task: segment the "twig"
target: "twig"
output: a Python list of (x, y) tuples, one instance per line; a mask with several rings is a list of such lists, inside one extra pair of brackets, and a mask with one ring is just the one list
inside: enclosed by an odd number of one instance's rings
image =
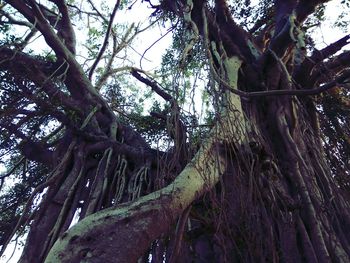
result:
[(120, 0), (117, 0), (117, 2), (115, 5), (111, 15), (110, 18), (105, 36), (105, 38), (102, 46), (98, 54), (96, 59), (91, 68), (89, 72), (88, 77), (91, 81), (92, 77), (92, 76), (100, 60), (108, 45), (108, 41), (112, 28), (113, 21), (116, 13), (118, 9), (120, 4)]

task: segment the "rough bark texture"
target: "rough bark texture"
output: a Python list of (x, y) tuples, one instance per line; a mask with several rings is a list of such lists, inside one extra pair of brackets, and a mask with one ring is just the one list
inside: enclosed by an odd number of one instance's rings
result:
[[(172, 129), (168, 128), (169, 137), (174, 141), (174, 150), (167, 152), (152, 149), (141, 136), (128, 125), (121, 122), (110, 106), (99, 93), (100, 84), (95, 88), (75, 58), (76, 47), (74, 32), (69, 16), (68, 5), (62, 0), (51, 1), (58, 10), (54, 23), (48, 9), (34, 1), (7, 0), (6, 2), (26, 18), (26, 22), (41, 33), (58, 58), (55, 62), (48, 62), (6, 46), (0, 48), (1, 70), (8, 74), (7, 81), (38, 107), (40, 115), (44, 111), (63, 125), (64, 129), (55, 146), (33, 140), (20, 130), (21, 122), (12, 123), (11, 116), (23, 114), (30, 118), (38, 114), (24, 109), (9, 109), (1, 120), (2, 128), (20, 140), (21, 155), (42, 164), (52, 170), (47, 179), (32, 192), (17, 224), (1, 242), (3, 251), (15, 232), (30, 223), (30, 229), (20, 262), (151, 262), (321, 262), (350, 262), (350, 219), (348, 183), (342, 184), (326, 146), (322, 141), (322, 130), (314, 100), (310, 96), (345, 84), (350, 79), (348, 51), (331, 60), (326, 60), (348, 43), (349, 35), (307, 58), (301, 25), (318, 5), (328, 1), (275, 1), (274, 20), (259, 32), (247, 32), (233, 20), (227, 0), (215, 0), (212, 6), (205, 0), (161, 1), (156, 11), (180, 18), (191, 35), (180, 62), (184, 63), (195, 44), (199, 41), (206, 56), (211, 79), (216, 82), (218, 102), (215, 124), (193, 157), (187, 147), (186, 126), (181, 120), (178, 102), (154, 81), (141, 75), (141, 70), (131, 69), (132, 76), (144, 83), (171, 105), (172, 115), (167, 120)], [(33, 199), (46, 188), (45, 194), (37, 210), (30, 215)], [(73, 227), (69, 228), (77, 210), (80, 219)], [(118, 1), (108, 24), (111, 25), (120, 1)], [(95, 68), (105, 50), (105, 45), (94, 63)], [(108, 66), (101, 79), (113, 73)], [(341, 133), (340, 123), (334, 118), (335, 127)], [(327, 78), (322, 73), (326, 67), (330, 70)], [(338, 91), (331, 95), (341, 101)], [(106, 38), (114, 32), (109, 26)], [(268, 37), (262, 43), (260, 33)], [(344, 146), (350, 141), (344, 139)], [(117, 53), (115, 47), (112, 57)]]

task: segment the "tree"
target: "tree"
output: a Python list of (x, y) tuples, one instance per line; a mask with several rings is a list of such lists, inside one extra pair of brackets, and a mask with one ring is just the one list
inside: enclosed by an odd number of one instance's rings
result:
[[(18, 181), (2, 195), (0, 239), (3, 252), (13, 236), (27, 235), (21, 262), (162, 262), (350, 262), (349, 172), (349, 105), (350, 51), (342, 49), (348, 44), (349, 34), (321, 50), (317, 50), (308, 31), (315, 23), (322, 23), (325, 0), (261, 1), (256, 10), (249, 1), (164, 0), (158, 2), (142, 1), (153, 9), (152, 23), (172, 22), (174, 42), (157, 77), (135, 67), (115, 67), (119, 52), (125, 49), (143, 29), (133, 26), (125, 29), (112, 26), (117, 9), (133, 6), (127, 1), (117, 1), (108, 17), (92, 1), (80, 6), (73, 1), (6, 0), (1, 7), (1, 28), (4, 39), (1, 44), (1, 156), (11, 156), (7, 173), (1, 176), (2, 185), (14, 176)], [(164, 104), (153, 104), (151, 116), (141, 116), (142, 109), (130, 111), (122, 105), (130, 99), (124, 85), (135, 85), (114, 76), (124, 70), (164, 100)], [(213, 102), (206, 120), (202, 122), (186, 113), (186, 85), (193, 80), (195, 71), (207, 77), (206, 100)], [(89, 33), (87, 68), (79, 58), (74, 28), (83, 16), (95, 17), (99, 27), (90, 26)], [(28, 44), (39, 32), (51, 50), (40, 54), (28, 48)], [(171, 147), (165, 150), (153, 147), (159, 138), (170, 141)], [(29, 29), (22, 38), (15, 38), (15, 28), (20, 26)], [(349, 1), (341, 1), (346, 9)], [(76, 215), (78, 221), (70, 228)]]

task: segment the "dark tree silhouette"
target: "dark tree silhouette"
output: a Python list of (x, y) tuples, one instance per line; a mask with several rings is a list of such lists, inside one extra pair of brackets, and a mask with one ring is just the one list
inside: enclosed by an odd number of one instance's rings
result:
[[(259, 8), (253, 9), (249, 1), (164, 0), (159, 2), (143, 1), (153, 11), (152, 20), (160, 24), (171, 21), (174, 33), (173, 54), (164, 57), (162, 72), (167, 88), (145, 71), (134, 67), (114, 68), (113, 64), (121, 50), (125, 49), (142, 29), (132, 26), (120, 36), (113, 24), (118, 9), (134, 6), (132, 2), (117, 0), (109, 18), (90, 0), (80, 6), (73, 1), (5, 0), (0, 7), (0, 27), (3, 38), (0, 48), (0, 98), (1, 156), (6, 159), (8, 171), (0, 176), (2, 195), (0, 230), (0, 243), (3, 253), (13, 237), (26, 236), (21, 262), (350, 262), (349, 158), (350, 150), (349, 110), (350, 52), (344, 48), (349, 42), (349, 34), (321, 50), (316, 49), (308, 32), (314, 23), (322, 23), (325, 0), (290, 0), (260, 1)], [(213, 103), (210, 117), (200, 125), (185, 114), (183, 97), (185, 86), (171, 86), (165, 77), (167, 70), (191, 79), (195, 70), (205, 72), (208, 96)], [(109, 79), (122, 70), (127, 71), (132, 79), (146, 86), (165, 102), (165, 109), (155, 107), (149, 116), (141, 116), (140, 111), (122, 110), (129, 94)], [(81, 61), (74, 31), (84, 15), (102, 22), (101, 28), (94, 31), (90, 28), (89, 69)], [(52, 52), (39, 54), (26, 47), (38, 33), (42, 36)], [(161, 135), (173, 145), (167, 150), (155, 148), (156, 135)], [(23, 38), (14, 38), (11, 29), (24, 26), (27, 30)], [(11, 179), (16, 178), (16, 183), (8, 184)], [(93, 35), (101, 44), (97, 47)], [(343, 1), (344, 9), (350, 3)]]

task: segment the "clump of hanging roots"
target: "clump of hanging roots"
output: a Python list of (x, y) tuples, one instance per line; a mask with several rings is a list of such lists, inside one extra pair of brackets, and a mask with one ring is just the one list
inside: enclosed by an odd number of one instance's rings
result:
[[(281, 128), (280, 132), (287, 137), (284, 142), (289, 148), (284, 156), (276, 154), (263, 136), (255, 134), (248, 147), (233, 147), (227, 144), (226, 149), (227, 158), (231, 160), (226, 172), (222, 178), (220, 186), (207, 197), (210, 202), (202, 204), (197, 210), (203, 209), (210, 211), (209, 215), (202, 217), (200, 226), (209, 236), (215, 240), (213, 251), (219, 262), (276, 262), (292, 260), (293, 262), (318, 260), (324, 258), (346, 262), (349, 254), (349, 246), (350, 236), (346, 230), (350, 224), (349, 204), (344, 197), (346, 193), (342, 192), (333, 177), (325, 158), (325, 153), (317, 135), (304, 118), (299, 118), (299, 128), (302, 132), (302, 138), (289, 136), (287, 132)], [(300, 114), (308, 115), (300, 108)], [(334, 234), (338, 235), (337, 239)]]
[[(57, 215), (57, 219), (47, 235), (41, 254), (39, 258), (43, 259), (59, 236), (73, 224), (87, 216), (105, 208), (136, 199), (143, 195), (152, 191), (152, 185), (150, 168), (151, 166), (151, 161), (140, 162), (136, 163), (124, 154), (120, 154), (117, 147), (109, 147), (98, 152), (89, 152), (89, 147), (85, 142), (78, 144), (77, 140), (73, 140), (70, 144), (64, 156), (49, 176), (47, 181), (37, 187), (32, 193), (16, 226), (2, 248), (2, 253), (6, 248), (13, 236), (24, 231), (27, 225), (38, 223), (49, 207), (54, 206), (58, 204), (59, 210)], [(34, 200), (40, 198), (40, 205), (34, 205)]]

